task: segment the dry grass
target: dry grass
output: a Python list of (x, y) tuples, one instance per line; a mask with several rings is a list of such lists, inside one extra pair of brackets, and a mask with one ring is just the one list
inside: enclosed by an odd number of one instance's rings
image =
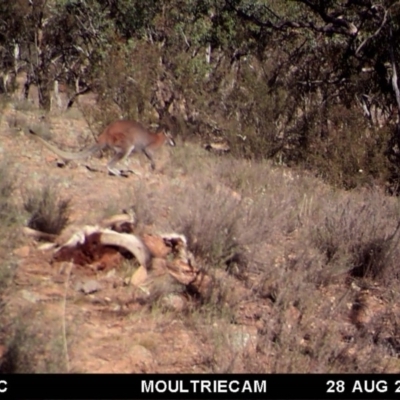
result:
[(15, 132), (21, 129), (26, 129), (27, 125), (28, 125), (28, 121), (26, 117), (17, 113), (13, 114), (11, 114), (6, 117), (7, 123), (10, 129), (14, 132)]
[[(396, 265), (399, 255), (399, 201), (375, 189), (347, 192), (329, 187), (304, 173), (263, 162), (251, 162), (225, 157), (216, 157), (187, 144), (171, 153), (171, 163), (151, 178), (138, 180), (132, 191), (126, 187), (106, 213), (114, 213), (133, 206), (140, 225), (154, 232), (172, 230), (186, 235), (190, 249), (195, 255), (197, 263), (215, 277), (213, 289), (209, 301), (189, 303), (188, 312), (174, 313), (163, 306), (164, 282), (155, 282), (152, 306), (142, 309), (142, 318), (153, 312), (157, 321), (180, 318), (188, 332), (207, 346), (199, 359), (203, 369), (210, 372), (385, 372), (397, 360), (400, 344), (397, 314), (399, 274)], [(24, 197), (24, 208), (31, 214), (30, 226), (57, 234), (68, 221), (69, 200), (62, 199), (48, 185)], [(32, 355), (33, 364), (29, 364), (25, 345), (12, 345), (15, 370), (59, 371), (67, 368), (59, 353), (64, 354), (62, 342), (57, 341), (55, 361), (45, 362), (41, 358), (50, 357), (50, 349), (38, 343), (42, 355)], [(365, 323), (350, 323), (352, 313), (363, 307), (359, 292), (371, 288), (377, 290), (385, 307), (370, 312), (374, 315)], [(257, 355), (244, 346), (235, 349), (231, 336), (241, 339), (234, 329), (247, 326), (243, 321), (257, 328), (253, 345), (256, 349)], [(13, 180), (0, 184), (0, 207), (8, 207)], [(15, 335), (15, 343), (32, 343), (32, 334), (21, 328)], [(157, 348), (157, 343), (152, 342), (144, 347)], [(168, 292), (179, 292), (179, 288), (169, 288)], [(249, 304), (259, 308), (247, 310)]]
[(229, 193), (225, 193), (209, 180), (202, 181), (197, 181), (181, 194), (172, 205), (169, 219), (171, 230), (183, 233), (188, 239), (190, 247), (194, 254), (202, 258), (207, 264), (216, 266), (225, 264), (243, 255), (245, 243), (241, 243), (239, 238), (240, 230), (240, 219), (244, 217), (239, 201), (232, 197)]
[(29, 323), (26, 322), (27, 316), (20, 316), (15, 322), (13, 326), (13, 332), (8, 336), (7, 351), (0, 365), (0, 372), (5, 373), (44, 373), (67, 372), (63, 344), (61, 325), (60, 321), (56, 318), (43, 316), (43, 311), (38, 307), (29, 311)]
[(0, 161), (0, 218), (2, 229), (6, 228), (13, 224), (17, 222), (18, 216), (18, 212), (14, 202), (13, 195), (16, 188), (15, 173), (12, 166), (11, 167), (8, 159), (4, 159)]
[(25, 210), (30, 214), (28, 222), (28, 226), (33, 229), (52, 234), (59, 234), (67, 225), (69, 220), (71, 200), (62, 198), (59, 195), (56, 188), (49, 184), (47, 184), (39, 189), (32, 189), (25, 194), (24, 205)]
[(1, 259), (0, 266), (0, 289), (2, 290), (6, 288), (10, 281), (16, 268), (16, 264), (10, 254), (10, 250), (17, 246), (20, 240), (18, 231), (16, 228), (21, 222), (21, 213), (15, 202), (14, 196), (17, 183), (15, 170), (13, 164), (7, 159), (0, 160), (0, 255)]
[(81, 120), (83, 117), (82, 113), (79, 108), (75, 107), (74, 107), (67, 109), (64, 113), (63, 111), (63, 115), (66, 119)]
[(153, 190), (146, 185), (146, 183), (138, 182), (134, 188), (133, 195), (131, 192), (129, 195), (129, 200), (131, 203), (124, 202), (124, 204), (132, 204), (135, 214), (141, 226), (146, 225), (150, 225), (154, 224), (158, 217), (161, 212), (163, 199), (162, 195), (155, 190)]
[(20, 111), (26, 112), (31, 111), (37, 111), (37, 107), (36, 106), (33, 102), (29, 100), (24, 99), (22, 100), (13, 101), (15, 110)]
[[(386, 196), (378, 190), (370, 190), (346, 192), (328, 187), (313, 177), (285, 168), (277, 168), (269, 163), (240, 161), (226, 157), (214, 157), (195, 149), (192, 155), (190, 145), (185, 145), (185, 151), (173, 152), (171, 164), (163, 171), (163, 185), (141, 181), (134, 187), (133, 194), (128, 190), (117, 205), (119, 210), (133, 204), (140, 225), (151, 226), (152, 231), (172, 230), (186, 235), (190, 250), (195, 254), (198, 264), (211, 272), (224, 270), (233, 273), (232, 282), (216, 280), (211, 298), (184, 316), (185, 325), (212, 347), (214, 353), (205, 353), (203, 363), (210, 372), (240, 371), (255, 372), (383, 372), (397, 351), (396, 324), (391, 325), (392, 334), (388, 340), (386, 316), (378, 315), (368, 326), (358, 327), (347, 322), (351, 311), (358, 300), (358, 291), (351, 288), (380, 284), (387, 285), (388, 290), (384, 295), (391, 304), (397, 304), (395, 285), (399, 282), (395, 262), (399, 258), (398, 227), (399, 208), (397, 200)], [(251, 287), (251, 295), (245, 300), (268, 305), (268, 310), (258, 323), (257, 351), (260, 357), (247, 363), (245, 355), (248, 349), (235, 350), (225, 334), (237, 316), (235, 306), (245, 299), (231, 298), (240, 283)], [(165, 313), (155, 299), (154, 307)]]
[(349, 272), (351, 276), (365, 278), (378, 279), (385, 282), (397, 277), (397, 261), (400, 255), (400, 244), (399, 239), (400, 217), (398, 205), (396, 200), (385, 196), (379, 191), (365, 191), (361, 193), (345, 194), (331, 198), (319, 199), (324, 204), (320, 207), (317, 224), (311, 226), (308, 234), (312, 245), (316, 247), (326, 258), (325, 267), (334, 274)]
[[(195, 163), (189, 153), (186, 158), (179, 154), (173, 161), (186, 176), (186, 181), (170, 187), (162, 197), (168, 205), (168, 227), (187, 235), (191, 249), (204, 266), (225, 266), (234, 260), (241, 265), (242, 276), (256, 274), (257, 280), (253, 287), (254, 299), (269, 299), (272, 313), (266, 318), (258, 340), (259, 352), (269, 360), (268, 364), (253, 362), (248, 364), (245, 370), (251, 372), (386, 372), (398, 345), (396, 324), (392, 322), (388, 329), (388, 316), (378, 314), (368, 325), (360, 329), (346, 322), (349, 314), (349, 304), (357, 304), (358, 293), (350, 284), (362, 287), (384, 284), (387, 288), (383, 295), (388, 303), (387, 312), (399, 301), (395, 295), (399, 277), (396, 266), (399, 255), (399, 210), (398, 201), (375, 189), (348, 192), (332, 189), (306, 174), (283, 168), (277, 168), (268, 163), (245, 162), (228, 158), (208, 157), (203, 164), (202, 152)], [(237, 370), (234, 364), (224, 365), (212, 357), (207, 361), (213, 371)], [(213, 321), (220, 319), (223, 308), (217, 307), (219, 314)], [(227, 347), (221, 345), (224, 353), (229, 354)], [(291, 317), (291, 313), (299, 313), (299, 318)], [(175, 171), (168, 171), (177, 180)], [(208, 303), (202, 307), (216, 307)]]
[(178, 137), (176, 141), (177, 145), (170, 153), (171, 157), (170, 162), (165, 168), (165, 172), (170, 176), (174, 178), (182, 174), (191, 176), (197, 172), (200, 167), (203, 175), (212, 174), (215, 167), (215, 162), (217, 158), (199, 146), (194, 145), (190, 143), (180, 141)]

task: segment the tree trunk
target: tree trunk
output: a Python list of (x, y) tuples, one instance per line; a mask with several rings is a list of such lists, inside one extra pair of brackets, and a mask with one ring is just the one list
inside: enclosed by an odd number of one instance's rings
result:
[(32, 79), (30, 74), (28, 73), (27, 72), (26, 82), (25, 80), (24, 87), (24, 96), (25, 100), (27, 100), (29, 96), (29, 93), (30, 87), (32, 83)]
[(51, 109), (51, 89), (48, 78), (46, 75), (41, 72), (39, 77), (38, 78), (38, 91), (39, 103), (39, 107), (46, 110), (46, 111), (50, 111)]

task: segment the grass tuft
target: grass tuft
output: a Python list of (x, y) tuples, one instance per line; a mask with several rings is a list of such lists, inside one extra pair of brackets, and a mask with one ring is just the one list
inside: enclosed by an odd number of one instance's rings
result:
[(28, 222), (30, 228), (51, 234), (59, 234), (67, 225), (69, 221), (71, 200), (67, 199), (61, 198), (54, 187), (48, 184), (43, 187), (35, 190), (31, 190), (25, 195), (24, 204), (24, 208), (30, 215)]

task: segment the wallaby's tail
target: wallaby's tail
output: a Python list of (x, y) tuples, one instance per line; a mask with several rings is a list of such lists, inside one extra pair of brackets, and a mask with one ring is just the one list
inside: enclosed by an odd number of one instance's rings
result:
[(77, 153), (67, 152), (60, 149), (48, 142), (37, 134), (31, 129), (29, 129), (30, 134), (37, 140), (41, 142), (42, 144), (61, 158), (66, 161), (71, 160), (85, 159), (86, 158), (93, 154), (98, 150), (99, 150), (103, 147), (98, 144), (92, 146), (87, 149)]

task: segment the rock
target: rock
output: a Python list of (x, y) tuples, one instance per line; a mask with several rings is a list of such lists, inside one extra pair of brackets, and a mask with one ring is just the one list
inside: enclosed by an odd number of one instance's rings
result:
[(235, 351), (239, 351), (249, 350), (256, 351), (257, 337), (257, 331), (256, 327), (235, 325), (230, 325), (227, 331), (227, 336), (230, 343), (232, 347)]
[(130, 280), (130, 284), (137, 287), (143, 284), (146, 280), (148, 276), (146, 268), (142, 266), (140, 266), (132, 275), (132, 276)]
[(116, 270), (115, 268), (110, 270), (106, 273), (106, 278), (112, 278), (116, 276)]
[[(154, 301), (154, 300), (163, 298), (171, 294), (177, 294), (181, 293), (185, 290), (185, 286), (181, 284), (169, 274), (168, 273), (155, 277), (151, 277), (146, 283), (146, 289), (148, 289), (150, 296), (150, 300)], [(143, 291), (144, 286), (141, 287)]]
[[(45, 162), (49, 163), (56, 162), (57, 162), (58, 165), (57, 158), (58, 157), (51, 155), (46, 155), (45, 158)], [(62, 161), (59, 162), (62, 163)], [(65, 162), (64, 163), (65, 165)]]
[(44, 243), (42, 244), (37, 247), (38, 249), (38, 250), (42, 251), (46, 251), (55, 249), (58, 246), (54, 243)]
[(216, 153), (217, 154), (221, 154), (230, 152), (230, 147), (228, 142), (226, 141), (222, 141), (220, 142), (211, 142), (204, 145), (205, 150)]
[(194, 281), (192, 281), (189, 285), (191, 289), (198, 293), (202, 298), (207, 299), (211, 294), (215, 283), (212, 277), (201, 271), (197, 275)]
[(168, 254), (170, 254), (171, 250), (164, 242), (163, 238), (159, 236), (148, 234), (143, 234), (142, 239), (145, 244), (150, 251), (153, 256), (153, 257), (162, 258), (166, 258)]
[(23, 246), (18, 248), (13, 251), (14, 255), (19, 256), (17, 257), (25, 258), (29, 256), (30, 252), (30, 247), (28, 246)]
[(22, 298), (23, 298), (28, 301), (32, 303), (36, 303), (40, 300), (39, 296), (38, 296), (33, 293), (26, 290), (22, 290), (21, 292)]
[(94, 293), (102, 289), (102, 287), (100, 283), (96, 280), (89, 280), (82, 282), (83, 281), (78, 282), (75, 286), (75, 290), (83, 292), (85, 294), (89, 294)]
[(360, 291), (356, 297), (350, 313), (350, 319), (353, 324), (358, 327), (364, 327), (371, 323), (374, 320), (376, 320), (383, 315), (387, 309), (387, 305), (372, 291), (366, 289)]
[(183, 296), (176, 294), (172, 293), (162, 298), (162, 305), (166, 308), (173, 311), (181, 312), (185, 310), (187, 304)]
[(300, 313), (299, 309), (292, 305), (288, 305), (290, 306), (285, 310), (285, 317), (286, 325), (288, 329), (291, 329), (297, 325), (300, 320), (301, 316), (301, 311)]
[(167, 267), (167, 262), (165, 259), (159, 258), (153, 258), (151, 264), (151, 272), (152, 276), (157, 276), (165, 274), (168, 272)]
[(178, 259), (172, 262), (168, 263), (168, 270), (169, 274), (175, 278), (179, 282), (185, 285), (188, 285), (194, 282), (198, 276), (199, 273), (197, 269), (194, 268), (190, 265), (184, 261)]
[(153, 354), (146, 347), (139, 345), (134, 345), (130, 350), (131, 360), (133, 364), (133, 368), (132, 373), (146, 373), (153, 372), (156, 366), (156, 363)]

